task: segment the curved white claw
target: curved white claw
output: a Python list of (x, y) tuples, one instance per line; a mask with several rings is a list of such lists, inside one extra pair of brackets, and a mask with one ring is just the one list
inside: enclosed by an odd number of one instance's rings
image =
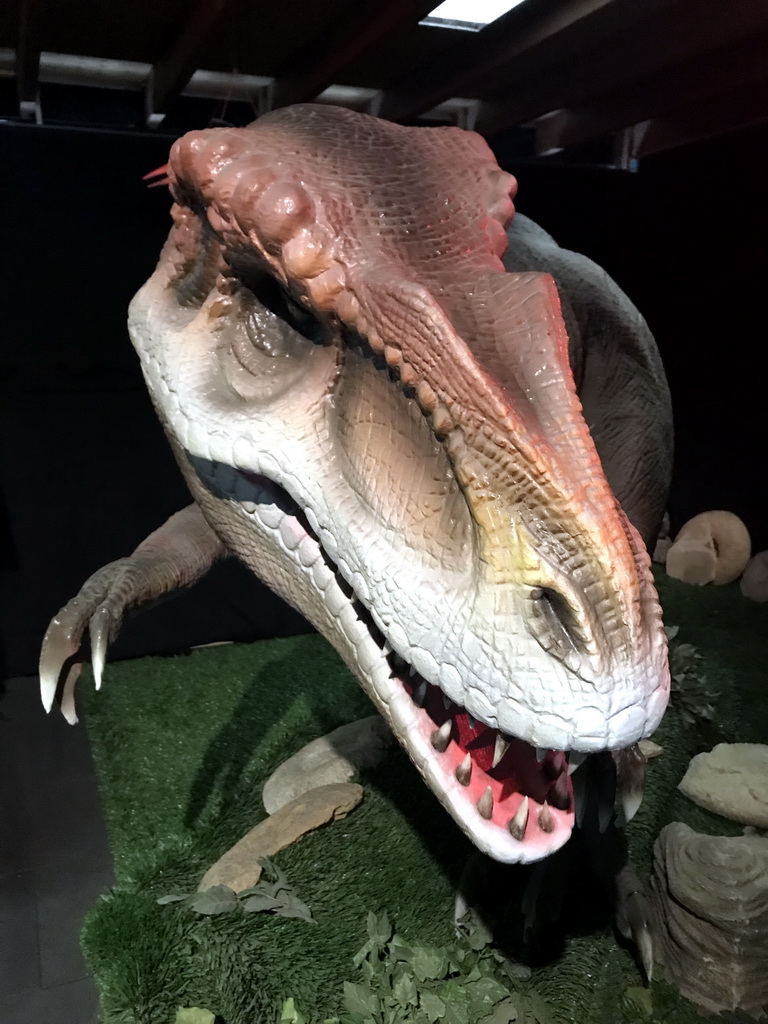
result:
[(70, 631), (61, 622), (58, 615), (51, 622), (45, 635), (42, 646), (39, 665), (40, 686), (41, 698), (45, 711), (50, 712), (56, 697), (62, 668), (66, 661), (73, 657), (79, 648), (79, 643), (74, 641)]
[(76, 663), (71, 668), (68, 674), (63, 690), (60, 704), (62, 713), (67, 722), (72, 725), (77, 724), (78, 718), (76, 711), (74, 695), (76, 682), (79, 677), (82, 667), (82, 663)]
[(111, 614), (106, 606), (102, 604), (91, 618), (89, 622), (89, 631), (91, 642), (91, 658), (96, 690), (100, 690), (106, 659), (107, 649), (113, 622)]

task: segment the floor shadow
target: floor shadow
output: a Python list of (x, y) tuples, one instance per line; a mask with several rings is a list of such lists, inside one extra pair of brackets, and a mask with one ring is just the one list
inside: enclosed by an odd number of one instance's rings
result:
[[(197, 825), (213, 794), (218, 791), (226, 794), (222, 815), (240, 798), (243, 774), (263, 736), (285, 716), (286, 710), (295, 700), (305, 700), (316, 724), (312, 738), (321, 736), (341, 723), (326, 706), (312, 706), (313, 691), (308, 691), (301, 674), (296, 672), (291, 654), (277, 654), (260, 668), (242, 695), (228, 720), (212, 739), (197, 771), (191, 787), (185, 815), (185, 824), (189, 829)], [(361, 698), (361, 717), (365, 716), (364, 698)]]

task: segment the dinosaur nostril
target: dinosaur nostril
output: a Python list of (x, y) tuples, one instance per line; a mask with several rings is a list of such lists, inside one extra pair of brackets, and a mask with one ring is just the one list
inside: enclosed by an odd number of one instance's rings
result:
[(579, 613), (571, 601), (558, 591), (550, 587), (533, 587), (530, 593), (532, 604), (532, 616), (531, 623), (534, 633), (545, 648), (560, 657), (565, 657), (571, 652), (583, 653), (586, 647), (587, 639)]

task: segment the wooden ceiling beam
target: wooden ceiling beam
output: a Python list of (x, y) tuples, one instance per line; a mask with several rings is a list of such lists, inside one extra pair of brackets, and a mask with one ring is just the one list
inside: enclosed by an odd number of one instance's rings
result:
[(41, 120), (39, 97), (39, 71), (41, 47), (40, 40), (40, 0), (22, 0), (19, 9), (19, 18), (15, 62), (15, 73), (20, 116), (26, 120)]
[[(670, 0), (656, 5), (651, 18), (645, 18), (641, 29), (628, 24), (617, 38), (606, 41), (598, 48), (544, 70), (524, 75), (519, 67), (512, 65), (495, 97), (481, 104), (477, 119), (477, 130), (490, 134), (511, 126), (527, 123), (554, 110), (585, 106), (652, 76), (656, 76), (689, 60), (743, 39), (768, 27), (768, 5), (757, 0), (696, 0)], [(648, 5), (644, 2), (635, 5), (648, 13)]]
[(350, 6), (346, 7), (335, 16), (309, 47), (292, 58), (290, 71), (277, 77), (273, 87), (272, 104), (274, 108), (313, 100), (329, 86), (338, 82), (339, 73), (348, 65), (363, 55), (383, 39), (403, 27), (414, 26), (436, 6), (436, 0), (357, 0)]
[(652, 120), (645, 127), (635, 153), (637, 160), (687, 145), (723, 135), (729, 132), (751, 128), (768, 122), (768, 73), (763, 81), (718, 96), (715, 100), (669, 117)]
[(539, 68), (546, 68), (598, 44), (627, 25), (652, 14), (656, 7), (669, 4), (671, 0), (528, 0), (476, 33), (462, 33), (466, 38), (399, 81), (381, 96), (379, 115), (395, 121), (411, 119), (454, 95), (478, 96), (494, 91), (493, 86), (499, 79), (499, 69), (513, 62), (523, 77)]
[(691, 109), (715, 101), (723, 93), (729, 94), (738, 89), (748, 89), (764, 82), (768, 74), (768, 28), (755, 34), (751, 34), (738, 45), (725, 47), (678, 67), (674, 67), (613, 93), (601, 102), (579, 109), (563, 109), (543, 119), (537, 129), (536, 149), (540, 154), (558, 152), (587, 140), (607, 135), (629, 126), (663, 117), (674, 116), (677, 111)]
[(152, 127), (159, 125), (178, 98), (197, 69), (199, 56), (211, 36), (231, 8), (231, 0), (200, 0), (165, 56), (153, 65), (147, 83), (145, 96), (147, 124)]

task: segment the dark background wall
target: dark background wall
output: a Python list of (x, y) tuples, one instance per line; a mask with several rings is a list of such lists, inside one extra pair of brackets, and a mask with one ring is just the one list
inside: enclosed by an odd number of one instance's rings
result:
[[(0, 642), (7, 674), (34, 673), (40, 639), (50, 617), (97, 567), (125, 553), (187, 501), (186, 492), (149, 405), (125, 325), (126, 304), (153, 268), (168, 227), (166, 190), (146, 190), (140, 177), (166, 160), (170, 138), (3, 125), (2, 332), (0, 346)], [(768, 547), (768, 439), (764, 428), (768, 377), (763, 305), (768, 217), (764, 200), (767, 132), (755, 130), (650, 159), (633, 175), (601, 169), (524, 165), (508, 167), (519, 177), (518, 207), (549, 229), (562, 244), (584, 252), (606, 267), (647, 316), (663, 354), (675, 402), (677, 461), (670, 507), (674, 528), (699, 511), (720, 507), (743, 516), (759, 549)], [(306, 629), (306, 624), (234, 563), (227, 563), (185, 595), (127, 624), (112, 656), (179, 650), (197, 642), (279, 635)]]

